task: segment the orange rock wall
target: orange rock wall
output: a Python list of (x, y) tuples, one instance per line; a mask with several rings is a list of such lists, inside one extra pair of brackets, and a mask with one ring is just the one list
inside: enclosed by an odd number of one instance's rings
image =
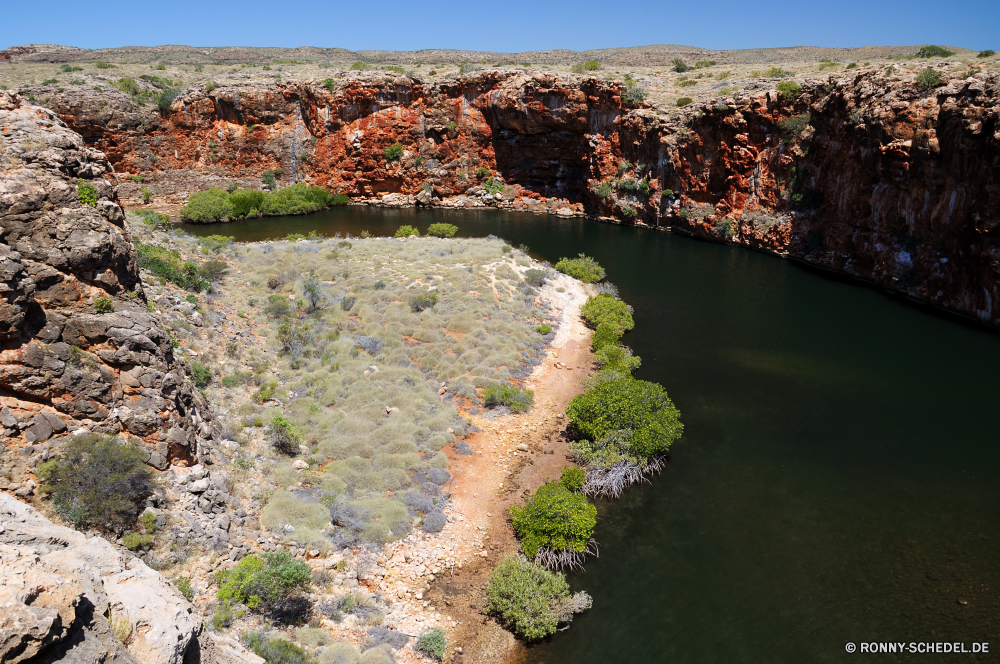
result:
[[(282, 168), (284, 182), (307, 181), (360, 198), (396, 192), (429, 204), (462, 194), (496, 174), (518, 189), (519, 202), (542, 198), (564, 199), (595, 216), (665, 227), (707, 239), (744, 244), (872, 281), (889, 290), (997, 325), (1000, 321), (996, 228), (1000, 217), (1000, 173), (997, 126), (1000, 80), (986, 73), (927, 91), (874, 70), (807, 81), (799, 98), (787, 101), (770, 89), (682, 109), (624, 108), (617, 83), (592, 78), (491, 70), (435, 85), (373, 73), (340, 77), (327, 87), (303, 82), (250, 83), (184, 92), (164, 116), (134, 107), (123, 95), (55, 95), (48, 104), (91, 145), (103, 151), (119, 171), (143, 173), (181, 169), (231, 178), (257, 178), (264, 169)], [(387, 162), (383, 150), (396, 142), (406, 149), (402, 159)], [(620, 180), (643, 181), (643, 190), (627, 190)], [(804, 116), (804, 124), (790, 131), (785, 120)]]

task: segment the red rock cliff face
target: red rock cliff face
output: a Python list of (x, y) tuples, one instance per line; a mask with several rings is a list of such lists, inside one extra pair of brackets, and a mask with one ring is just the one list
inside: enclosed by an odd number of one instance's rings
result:
[(0, 487), (31, 494), (27, 476), (21, 475), (26, 459), (37, 463), (51, 450), (51, 439), (81, 429), (125, 434), (147, 447), (149, 463), (163, 470), (171, 459), (194, 459), (203, 443), (213, 435), (205, 421), (211, 416), (206, 403), (194, 390), (182, 360), (173, 356), (170, 336), (147, 309), (138, 270), (136, 253), (112, 184), (104, 179), (111, 167), (103, 154), (86, 146), (80, 136), (63, 125), (51, 111), (27, 103), (18, 96), (0, 90), (0, 332)]
[[(1000, 81), (984, 73), (928, 91), (877, 70), (805, 82), (801, 96), (785, 100), (774, 90), (744, 91), (737, 98), (678, 109), (625, 108), (618, 84), (597, 79), (493, 70), (434, 85), (380, 75), (343, 75), (324, 86), (306, 83), (254, 83), (185, 92), (164, 116), (134, 107), (124, 95), (55, 95), (48, 104), (120, 170), (134, 173), (180, 169), (217, 178), (257, 178), (264, 169), (282, 168), (285, 181), (307, 181), (362, 198), (397, 192), (426, 205), (468, 193), (483, 200), (482, 180), (498, 175), (507, 183), (513, 207), (526, 207), (544, 196), (568, 200), (579, 211), (630, 223), (670, 227), (702, 238), (747, 245), (845, 273), (995, 325), (1000, 325), (1000, 249), (996, 237), (1000, 213), (1000, 164), (997, 123)], [(383, 149), (398, 142), (406, 149), (403, 158), (388, 162)]]

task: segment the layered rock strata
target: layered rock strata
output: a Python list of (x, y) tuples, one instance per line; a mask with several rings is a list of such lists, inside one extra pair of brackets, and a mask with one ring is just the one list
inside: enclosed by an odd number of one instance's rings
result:
[(143, 445), (151, 465), (164, 470), (171, 461), (193, 462), (212, 435), (208, 405), (193, 388), (184, 361), (174, 356), (170, 336), (148, 310), (138, 270), (136, 253), (113, 185), (106, 175), (113, 169), (103, 153), (86, 146), (80, 135), (66, 127), (52, 111), (26, 102), (21, 97), (0, 91), (0, 319), (0, 423), (5, 444), (0, 454), (0, 487), (26, 495), (32, 493), (31, 469), (53, 452), (52, 441), (82, 429), (124, 434)]
[[(995, 325), (1000, 324), (1000, 250), (996, 239), (1000, 193), (997, 122), (1000, 81), (993, 73), (946, 75), (939, 86), (921, 87), (912, 71), (870, 68), (801, 82), (801, 93), (777, 93), (778, 80), (756, 82), (735, 95), (675, 109), (626, 104), (620, 83), (582, 76), (559, 76), (508, 69), (481, 71), (436, 85), (393, 74), (342, 74), (323, 82), (256, 82), (184, 91), (165, 113), (133, 104), (124, 94), (76, 90), (52, 95), (46, 103), (123, 172), (161, 175), (160, 184), (146, 186), (178, 201), (201, 186), (235, 180), (252, 184), (264, 170), (281, 168), (287, 183), (304, 180), (358, 197), (394, 204), (490, 205), (596, 215), (624, 222), (669, 227), (708, 239), (743, 244), (858, 277), (888, 289)], [(387, 160), (383, 149), (398, 142), (406, 151), (401, 159)], [(504, 189), (484, 186), (495, 174), (503, 178)]]

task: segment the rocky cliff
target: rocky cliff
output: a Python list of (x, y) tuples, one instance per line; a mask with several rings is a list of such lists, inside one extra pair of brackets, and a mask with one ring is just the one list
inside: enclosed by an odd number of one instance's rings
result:
[(137, 664), (223, 664), (239, 662), (263, 664), (263, 660), (232, 641), (213, 638), (192, 606), (162, 576), (137, 559), (122, 555), (105, 540), (52, 524), (33, 509), (5, 493), (0, 493), (0, 661), (12, 664), (42, 664), (50, 662)]
[[(136, 105), (124, 94), (77, 89), (51, 95), (46, 104), (122, 172), (159, 176), (157, 185), (124, 184), (125, 196), (144, 186), (179, 204), (192, 190), (233, 180), (257, 183), (263, 170), (281, 168), (286, 182), (305, 180), (354, 196), (398, 204), (489, 205), (600, 216), (622, 222), (668, 227), (707, 239), (742, 244), (845, 273), (993, 325), (1000, 324), (998, 221), (998, 78), (994, 73), (946, 74), (937, 86), (921, 87), (910, 70), (864, 69), (802, 81), (801, 92), (777, 93), (777, 80), (756, 82), (735, 95), (670, 109), (627, 103), (620, 83), (584, 76), (560, 76), (509, 69), (483, 71), (432, 84), (395, 74), (340, 74), (323, 82), (253, 82), (187, 89), (163, 112)], [(383, 149), (398, 142), (406, 151), (401, 159), (387, 160)], [(496, 175), (503, 179), (504, 189), (483, 186)]]
[(174, 356), (170, 336), (148, 310), (139, 276), (135, 250), (112, 182), (105, 178), (112, 168), (104, 154), (86, 145), (80, 135), (66, 127), (53, 112), (0, 90), (0, 272), (3, 292), (0, 307), (0, 419), (5, 446), (0, 451), (0, 486), (25, 495), (32, 493), (31, 469), (49, 453), (49, 439), (82, 429), (124, 434), (144, 444), (151, 465), (163, 470), (171, 460), (192, 460), (200, 454), (199, 446), (213, 434), (205, 421), (210, 415), (206, 404), (192, 386), (184, 362)]

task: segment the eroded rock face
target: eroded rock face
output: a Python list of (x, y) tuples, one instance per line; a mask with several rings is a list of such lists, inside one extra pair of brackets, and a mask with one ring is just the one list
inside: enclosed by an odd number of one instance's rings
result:
[[(209, 417), (209, 409), (190, 383), (184, 362), (174, 357), (169, 335), (147, 309), (138, 271), (137, 257), (113, 186), (104, 176), (112, 169), (104, 154), (86, 146), (80, 135), (66, 127), (51, 110), (28, 104), (12, 93), (0, 91), (0, 372), (0, 424), (7, 453), (24, 444), (42, 444), (54, 435), (86, 428), (138, 437), (149, 452), (151, 465), (164, 469), (171, 459), (192, 459), (199, 455), (199, 422)], [(1, 489), (26, 478), (0, 476)]]
[[(436, 85), (382, 73), (340, 74), (324, 85), (304, 82), (253, 83), (186, 90), (163, 118), (155, 109), (136, 107), (122, 94), (75, 90), (53, 95), (46, 103), (121, 170), (138, 173), (183, 171), (184, 178), (165, 177), (159, 188), (178, 203), (195, 190), (233, 180), (257, 182), (264, 169), (282, 168), (286, 183), (304, 180), (355, 196), (376, 197), (385, 205), (435, 204), (456, 206), (492, 204), (481, 185), (496, 173), (515, 188), (513, 208), (534, 209), (532, 199), (555, 196), (573, 203), (564, 213), (586, 212), (627, 223), (667, 226), (706, 239), (743, 244), (839, 271), (995, 325), (1000, 325), (1000, 248), (995, 239), (1000, 216), (999, 77), (985, 72), (929, 90), (916, 85), (913, 72), (890, 73), (875, 68), (805, 81), (797, 99), (783, 98), (763, 80), (730, 97), (683, 108), (626, 107), (619, 84), (585, 76), (553, 75), (508, 69), (482, 71)], [(15, 256), (6, 267), (9, 309), (24, 296)], [(403, 158), (387, 161), (383, 149), (398, 142), (406, 149)], [(645, 183), (641, 188), (621, 186), (622, 178)]]
[[(107, 541), (52, 524), (33, 509), (7, 494), (0, 493), (0, 662), (101, 662), (167, 664), (207, 663), (215, 661), (215, 643), (207, 635), (205, 627), (189, 603), (169, 583), (138, 559), (125, 560)], [(106, 616), (126, 618), (133, 632), (126, 648), (114, 633)]]

